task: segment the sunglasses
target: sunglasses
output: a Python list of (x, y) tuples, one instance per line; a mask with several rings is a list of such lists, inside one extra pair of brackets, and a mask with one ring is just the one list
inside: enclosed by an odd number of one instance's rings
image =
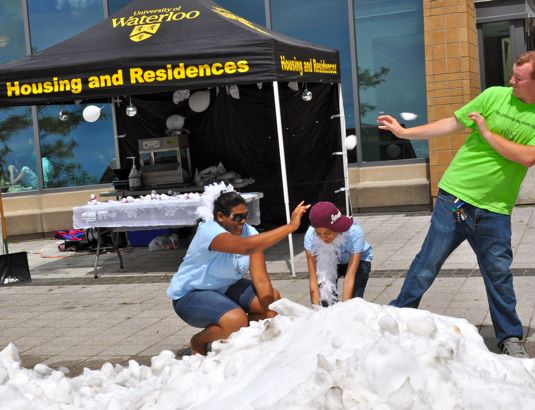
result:
[(229, 216), (229, 217), (232, 221), (237, 222), (244, 220), (247, 220), (248, 216), (248, 212), (243, 212), (245, 213), (231, 213)]

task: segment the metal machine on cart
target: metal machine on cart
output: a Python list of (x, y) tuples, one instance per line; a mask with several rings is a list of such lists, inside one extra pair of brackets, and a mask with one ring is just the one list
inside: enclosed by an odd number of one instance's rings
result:
[(148, 188), (169, 185), (185, 183), (192, 181), (191, 162), (189, 148), (189, 134), (174, 132), (167, 136), (159, 138), (141, 139), (138, 141), (140, 162), (144, 187)]

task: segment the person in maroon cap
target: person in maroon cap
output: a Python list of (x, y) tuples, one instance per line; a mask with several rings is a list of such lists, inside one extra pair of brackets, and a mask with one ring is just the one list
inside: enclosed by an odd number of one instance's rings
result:
[(311, 224), (305, 235), (304, 244), (307, 260), (311, 303), (316, 305), (329, 306), (337, 302), (339, 298), (337, 285), (339, 277), (344, 277), (342, 296), (342, 302), (355, 297), (363, 297), (364, 292), (371, 268), (372, 254), (372, 249), (366, 240), (362, 228), (350, 218), (342, 214), (340, 210), (332, 202), (318, 202), (311, 208), (309, 216)]

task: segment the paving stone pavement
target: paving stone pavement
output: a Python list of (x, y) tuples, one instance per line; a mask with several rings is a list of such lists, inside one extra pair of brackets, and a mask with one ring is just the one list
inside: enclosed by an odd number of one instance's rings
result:
[[(27, 251), (32, 281), (11, 283), (0, 287), (0, 350), (12, 341), (19, 351), (23, 366), (30, 367), (42, 362), (54, 368), (68, 367), (71, 375), (79, 374), (84, 367), (98, 368), (105, 362), (124, 364), (133, 359), (142, 364), (150, 364), (151, 357), (166, 349), (174, 351), (179, 356), (189, 353), (189, 339), (197, 330), (187, 325), (177, 317), (166, 294), (167, 285), (185, 252), (185, 247), (168, 251), (149, 252), (146, 248), (126, 248), (122, 250), (126, 268), (120, 270), (117, 255), (112, 252), (101, 255), (98, 270), (100, 277), (93, 279), (94, 254), (87, 252), (59, 252), (57, 246), (62, 242), (51, 238), (9, 242), (9, 252)], [(365, 300), (384, 305), (397, 296), (406, 270), (422, 244), (430, 221), (429, 212), (416, 213), (358, 214), (356, 218), (363, 228), (374, 252), (371, 277), (366, 288)], [(497, 352), (483, 282), (478, 270), (476, 258), (467, 244), (462, 244), (447, 260), (439, 276), (422, 300), (421, 308), (439, 314), (464, 318), (477, 326), (489, 349)], [(515, 207), (512, 218), (514, 262), (512, 268), (518, 304), (517, 309), (525, 328), (526, 346), (531, 356), (535, 357), (534, 313), (535, 309), (535, 206)], [(284, 297), (309, 306), (308, 285), (302, 234), (293, 234), (296, 275), (291, 277), (287, 240), (267, 251), (266, 258), (273, 284)]]

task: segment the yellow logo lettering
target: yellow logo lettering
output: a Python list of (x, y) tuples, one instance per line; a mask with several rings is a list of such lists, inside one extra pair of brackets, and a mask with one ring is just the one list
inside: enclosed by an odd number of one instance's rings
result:
[(112, 28), (134, 27), (130, 35), (130, 40), (134, 42), (139, 42), (148, 39), (157, 32), (162, 23), (171, 22), (171, 23), (195, 19), (200, 16), (201, 12), (197, 10), (186, 11), (182, 11), (180, 6), (172, 8), (166, 8), (147, 10), (135, 10), (132, 15), (127, 17), (112, 18)]
[(158, 31), (160, 24), (153, 24), (137, 26), (133, 29), (130, 35), (130, 40), (137, 42), (142, 41), (150, 37)]
[(124, 27), (126, 24), (125, 18), (123, 17), (122, 17), (118, 19), (114, 18), (112, 20), (112, 27), (114, 28), (120, 25), (122, 27)]

